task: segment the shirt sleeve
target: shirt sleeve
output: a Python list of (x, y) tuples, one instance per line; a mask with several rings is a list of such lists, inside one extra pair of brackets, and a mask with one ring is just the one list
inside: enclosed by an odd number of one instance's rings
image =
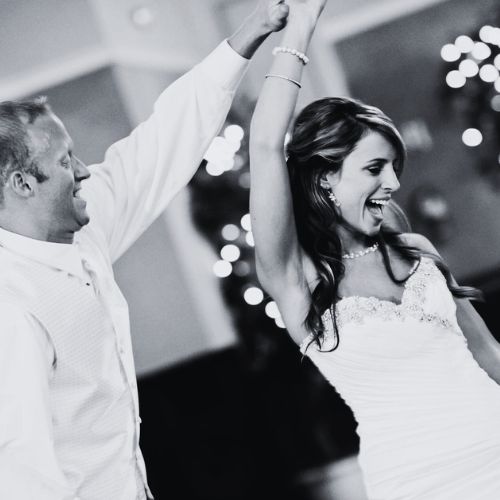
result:
[(71, 490), (57, 462), (53, 444), (53, 436), (49, 403), (49, 384), (54, 356), (54, 350), (44, 329), (33, 316), (12, 304), (0, 303), (0, 494), (0, 498), (20, 500), (72, 500), (76, 497)]
[(221, 128), (229, 110), (236, 89), (248, 64), (248, 60), (237, 54), (225, 40), (204, 60), (168, 87), (161, 95), (155, 104), (153, 114), (127, 137), (112, 145), (107, 151), (103, 164), (91, 166), (91, 177), (83, 184), (83, 198), (87, 200), (91, 219), (89, 230), (97, 230), (107, 244), (113, 262), (125, 251), (160, 214), (178, 191), (187, 184), (196, 171), (208, 147)]

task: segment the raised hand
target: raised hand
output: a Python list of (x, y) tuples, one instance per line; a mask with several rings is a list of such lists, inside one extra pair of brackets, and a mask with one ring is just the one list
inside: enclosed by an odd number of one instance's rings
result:
[(257, 6), (254, 15), (261, 19), (264, 24), (270, 32), (278, 32), (286, 26), (289, 12), (289, 7), (285, 1), (286, 0), (261, 0)]
[(290, 18), (301, 19), (304, 23), (307, 19), (315, 23), (318, 19), (322, 12), (326, 4), (327, 0), (287, 0), (287, 5), (288, 3), (290, 11), (289, 14)]

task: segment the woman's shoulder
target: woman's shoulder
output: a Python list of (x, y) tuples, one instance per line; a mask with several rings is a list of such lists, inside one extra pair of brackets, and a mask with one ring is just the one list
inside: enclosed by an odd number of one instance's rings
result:
[(437, 250), (430, 240), (425, 236), (421, 234), (417, 233), (402, 233), (400, 236), (401, 241), (406, 245), (414, 247), (423, 252), (439, 256), (439, 254)]

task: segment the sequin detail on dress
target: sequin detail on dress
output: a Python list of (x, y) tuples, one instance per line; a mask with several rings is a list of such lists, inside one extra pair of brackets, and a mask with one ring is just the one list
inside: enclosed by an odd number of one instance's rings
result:
[[(426, 312), (423, 306), (425, 301), (425, 292), (428, 284), (437, 280), (446, 286), (446, 282), (444, 277), (431, 259), (423, 257), (415, 271), (405, 283), (403, 294), (400, 304), (374, 297), (351, 296), (341, 299), (336, 306), (336, 315), (337, 325), (339, 329), (350, 323), (362, 324), (368, 319), (379, 319), (383, 321), (403, 320), (410, 317), (419, 321), (435, 324), (441, 327), (456, 330), (455, 323), (446, 317), (436, 314)], [(331, 338), (333, 334), (333, 325), (330, 311), (326, 311), (322, 318), (325, 329), (325, 339)], [(308, 336), (302, 344), (302, 351), (308, 345), (312, 337)]]

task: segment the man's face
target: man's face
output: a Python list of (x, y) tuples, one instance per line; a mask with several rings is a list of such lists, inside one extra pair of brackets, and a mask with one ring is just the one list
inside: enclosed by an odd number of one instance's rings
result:
[(72, 154), (73, 143), (62, 122), (53, 114), (39, 116), (33, 124), (27, 126), (28, 134), (31, 140), (31, 157), (36, 162), (41, 173), (49, 179), (39, 182), (33, 179), (35, 195), (32, 202), (36, 211), (35, 216), (46, 232), (48, 241), (66, 243), (71, 243), (75, 232), (79, 230), (90, 221), (86, 209), (86, 203), (78, 194), (83, 180), (88, 178), (90, 174), (86, 166)]

